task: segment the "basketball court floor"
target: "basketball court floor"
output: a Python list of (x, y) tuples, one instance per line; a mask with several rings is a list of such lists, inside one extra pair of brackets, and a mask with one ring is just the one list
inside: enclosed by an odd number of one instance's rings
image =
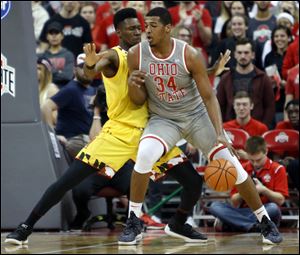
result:
[(299, 254), (299, 229), (295, 228), (289, 229), (280, 229), (283, 234), (284, 240), (280, 245), (271, 246), (262, 244), (260, 234), (256, 233), (243, 234), (239, 233), (218, 233), (207, 227), (198, 229), (202, 232), (207, 233), (209, 239), (207, 244), (187, 244), (180, 239), (173, 238), (168, 236), (161, 230), (148, 230), (144, 235), (144, 239), (140, 244), (133, 246), (118, 246), (117, 242), (117, 238), (122, 228), (118, 226), (113, 232), (106, 228), (101, 228), (88, 232), (34, 232), (30, 237), (28, 246), (13, 246), (4, 243), (6, 233), (1, 233), (1, 254), (211, 254)]

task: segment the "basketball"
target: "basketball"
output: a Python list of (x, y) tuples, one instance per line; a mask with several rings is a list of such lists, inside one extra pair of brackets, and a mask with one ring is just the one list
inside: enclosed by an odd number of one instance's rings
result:
[(230, 161), (223, 159), (215, 159), (217, 160), (212, 160), (207, 166), (205, 169), (204, 179), (208, 187), (216, 191), (220, 192), (224, 192), (229, 190), (232, 189), (236, 181), (237, 177), (237, 173), (236, 169)]

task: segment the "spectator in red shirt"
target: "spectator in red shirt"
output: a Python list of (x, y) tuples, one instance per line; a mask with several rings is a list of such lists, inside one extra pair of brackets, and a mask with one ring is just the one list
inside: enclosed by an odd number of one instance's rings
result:
[[(111, 14), (102, 20), (99, 31), (97, 38), (97, 40), (100, 44), (100, 50), (102, 51), (113, 47), (118, 45), (119, 43), (119, 38), (116, 32), (113, 24), (114, 14)], [(140, 22), (141, 23), (142, 31), (145, 31), (144, 19), (142, 14), (138, 12), (137, 14)], [(116, 12), (123, 7), (122, 6), (121, 4), (119, 9), (114, 9), (114, 12)]]
[(285, 105), (287, 105), (288, 102), (294, 99), (299, 99), (299, 64), (296, 65), (296, 66), (291, 69), (290, 70), (288, 74), (287, 81), (285, 89), (286, 99)]
[(87, 20), (90, 25), (91, 32), (93, 41), (95, 43), (97, 51), (100, 49), (99, 44), (96, 39), (97, 39), (97, 35), (99, 32), (99, 26), (97, 26), (95, 25), (96, 17), (96, 4), (92, 2), (83, 2), (81, 5), (80, 11), (80, 15)]
[[(278, 123), (276, 127), (276, 129), (290, 129), (299, 131), (299, 99), (294, 99), (287, 103), (286, 108), (285, 107), (288, 117), (289, 121), (283, 121)], [(286, 165), (287, 170), (290, 177), (290, 179), (294, 185), (298, 190), (299, 192), (299, 155), (297, 151), (294, 155), (294, 153), (282, 159), (282, 163)]]
[(245, 91), (238, 91), (234, 97), (234, 99), (233, 106), (235, 111), (236, 117), (235, 119), (224, 123), (223, 126), (225, 129), (228, 128), (237, 128), (245, 130), (250, 136), (261, 136), (264, 132), (268, 131), (268, 127), (263, 123), (259, 121), (258, 121), (251, 117), (251, 111), (253, 108), (253, 103), (251, 98), (247, 92)]
[(289, 101), (285, 108), (286, 111), (288, 116), (288, 121), (282, 121), (278, 123), (277, 122), (276, 129), (288, 129), (299, 130), (299, 99), (295, 99), (290, 101)]
[[(264, 132), (268, 131), (268, 127), (263, 123), (259, 121), (258, 121), (251, 117), (251, 111), (253, 108), (253, 103), (251, 98), (247, 92), (245, 91), (238, 91), (234, 97), (233, 107), (236, 115), (235, 119), (224, 123), (223, 126), (225, 129), (228, 128), (236, 128), (244, 130), (251, 136), (261, 136)], [(244, 150), (240, 149), (236, 152), (240, 155), (240, 159), (248, 160), (247, 154)]]
[(287, 49), (286, 54), (283, 61), (282, 70), (282, 76), (284, 80), (286, 80), (288, 75), (288, 71), (299, 63), (299, 36), (295, 38), (294, 42), (289, 45)]
[(112, 14), (116, 13), (123, 5), (123, 3), (121, 3), (126, 1), (107, 1), (103, 4), (98, 6), (97, 10), (96, 11), (96, 26), (98, 26), (100, 25), (102, 20), (107, 17), (111, 15)]
[[(267, 148), (265, 140), (259, 136), (253, 136), (248, 139), (246, 143), (246, 150), (248, 154), (249, 160), (244, 166), (245, 169), (251, 177), (252, 177), (262, 201), (272, 221), (279, 226), (281, 215), (281, 211), (279, 207), (285, 202), (285, 198), (289, 196), (288, 187), (287, 175), (285, 167), (267, 157)], [(219, 202), (213, 202), (208, 210), (217, 218), (215, 226), (217, 231), (238, 231), (253, 232), (259, 231), (259, 226), (256, 217), (248, 207), (241, 197), (236, 188), (235, 188), (230, 192), (232, 205), (228, 203)]]
[(132, 8), (136, 10), (136, 11), (140, 13), (144, 16), (145, 16), (148, 11), (148, 6), (146, 2), (147, 1), (128, 1), (126, 7), (128, 8)]
[(193, 32), (193, 46), (201, 48), (207, 62), (208, 59), (207, 53), (205, 48), (209, 46), (211, 42), (212, 38), (212, 19), (208, 11), (204, 8), (197, 4), (193, 1), (181, 1), (179, 5), (169, 8), (169, 11), (172, 17), (173, 24), (174, 26), (178, 24), (183, 24), (191, 28)]

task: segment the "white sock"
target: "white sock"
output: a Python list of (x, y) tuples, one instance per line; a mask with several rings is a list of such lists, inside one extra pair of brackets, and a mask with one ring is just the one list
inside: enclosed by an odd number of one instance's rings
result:
[(128, 217), (130, 217), (130, 212), (133, 211), (138, 218), (141, 216), (141, 212), (143, 203), (137, 203), (130, 201), (129, 202), (129, 206)]
[(265, 215), (270, 221), (270, 218), (264, 206), (262, 206), (262, 207), (253, 212), (256, 216), (259, 222), (263, 221), (262, 220), (263, 215)]

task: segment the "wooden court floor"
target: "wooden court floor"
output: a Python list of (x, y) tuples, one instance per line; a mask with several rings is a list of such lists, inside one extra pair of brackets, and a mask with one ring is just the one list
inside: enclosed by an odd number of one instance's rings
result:
[(7, 233), (1, 233), (1, 254), (207, 254), (211, 253), (216, 254), (299, 254), (299, 230), (294, 228), (281, 230), (285, 240), (279, 245), (272, 246), (268, 245), (262, 245), (259, 233), (244, 234), (238, 233), (215, 233), (212, 229), (204, 228), (200, 228), (201, 232), (207, 233), (209, 240), (206, 244), (187, 244), (181, 240), (167, 236), (162, 230), (148, 230), (144, 235), (144, 239), (140, 244), (133, 246), (118, 246), (117, 242), (117, 238), (121, 228), (117, 227), (113, 232), (105, 228), (96, 229), (91, 232), (34, 232), (30, 237), (28, 246), (21, 246), (19, 247), (5, 244), (4, 240)]

